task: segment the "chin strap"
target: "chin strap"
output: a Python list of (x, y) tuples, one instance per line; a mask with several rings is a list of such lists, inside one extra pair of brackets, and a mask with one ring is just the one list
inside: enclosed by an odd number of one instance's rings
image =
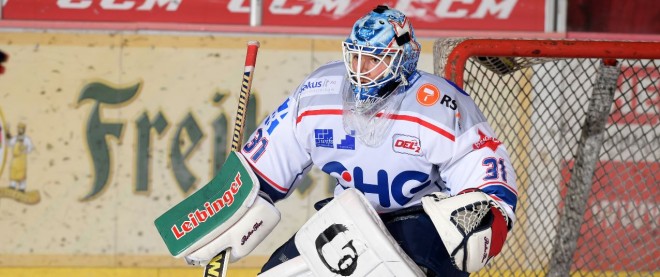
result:
[(382, 87), (378, 92), (378, 96), (382, 98), (385, 98), (389, 96), (399, 85), (403, 86), (407, 91), (407, 87), (413, 83), (415, 81), (411, 81), (417, 79), (418, 72), (413, 72), (407, 79), (403, 72), (400, 72), (400, 76), (401, 75), (399, 79), (401, 81), (396, 81), (390, 82)]
[[(380, 98), (385, 98), (389, 96), (401, 83), (402, 82), (395, 81), (391, 81), (393, 82), (389, 82), (379, 89), (377, 93)], [(402, 80), (405, 80), (405, 78), (402, 78)]]

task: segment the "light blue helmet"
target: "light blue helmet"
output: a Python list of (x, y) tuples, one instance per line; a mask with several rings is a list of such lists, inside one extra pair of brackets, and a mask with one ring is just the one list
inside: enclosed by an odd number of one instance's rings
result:
[[(361, 106), (368, 106), (386, 97), (402, 82), (406, 84), (408, 79), (416, 70), (421, 46), (416, 40), (413, 28), (408, 18), (400, 11), (384, 6), (377, 6), (376, 8), (355, 22), (350, 35), (343, 43), (343, 57), (350, 82), (350, 86), (357, 104)], [(375, 75), (378, 70), (387, 67), (382, 73)]]

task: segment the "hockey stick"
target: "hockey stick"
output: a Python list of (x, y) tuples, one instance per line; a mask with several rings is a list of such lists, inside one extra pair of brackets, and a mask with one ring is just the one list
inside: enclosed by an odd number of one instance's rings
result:
[[(247, 107), (251, 90), (251, 85), (253, 77), (256, 61), (258, 49), (260, 45), (258, 41), (249, 41), (247, 44), (247, 50), (243, 77), (237, 112), (234, 126), (231, 147), (231, 151), (239, 151), (240, 147), (242, 143)], [(229, 263), (230, 253), (230, 249), (229, 248), (220, 252), (220, 253), (210, 260), (209, 264), (205, 268), (203, 277), (215, 277), (219, 276), (224, 277), (226, 276), (227, 268)]]
[(248, 44), (243, 78), (241, 90), (239, 97), (238, 109), (236, 116), (231, 147), (231, 151), (238, 151), (242, 143), (243, 131), (245, 123), (246, 111), (251, 90), (251, 85), (257, 56), (257, 52), (260, 45), (258, 41), (249, 41)]

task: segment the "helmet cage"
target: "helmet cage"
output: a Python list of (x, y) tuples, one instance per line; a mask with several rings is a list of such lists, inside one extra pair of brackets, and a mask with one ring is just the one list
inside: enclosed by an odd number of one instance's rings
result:
[[(404, 79), (401, 66), (403, 54), (403, 48), (381, 47), (374, 47), (359, 45), (348, 42), (343, 42), (343, 54), (344, 64), (348, 73), (348, 78), (354, 91), (355, 100), (357, 105), (372, 104), (387, 95), (380, 94), (380, 89), (390, 82), (397, 82)], [(380, 68), (384, 68), (379, 74), (371, 78), (367, 75)]]

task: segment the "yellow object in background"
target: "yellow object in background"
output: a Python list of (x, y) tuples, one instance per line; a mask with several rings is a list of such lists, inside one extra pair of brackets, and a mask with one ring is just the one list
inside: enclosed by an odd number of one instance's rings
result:
[[(0, 268), (0, 276), (23, 277), (41, 276), (58, 277), (198, 277), (202, 275), (203, 270), (201, 267), (179, 268), (82, 268)], [(259, 269), (233, 269), (229, 268), (226, 276), (237, 277), (254, 277), (259, 273)]]

